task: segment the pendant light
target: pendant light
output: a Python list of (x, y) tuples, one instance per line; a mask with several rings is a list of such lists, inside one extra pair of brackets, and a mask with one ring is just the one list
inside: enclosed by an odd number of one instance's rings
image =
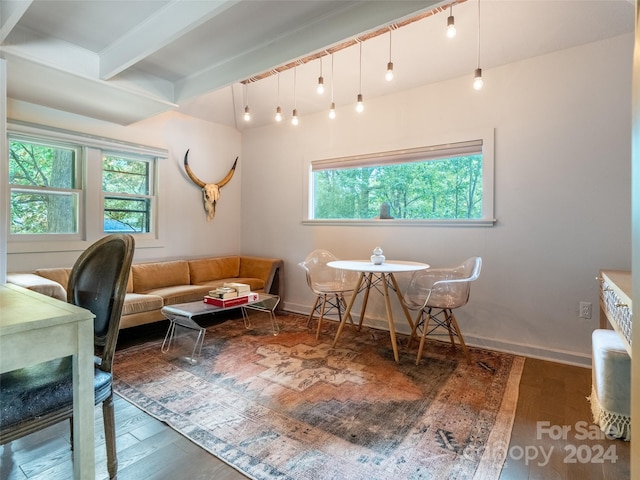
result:
[(324, 79), (322, 73), (322, 57), (319, 59), (320, 63), (320, 75), (318, 79), (317, 89), (317, 93), (321, 96), (324, 92)]
[(294, 69), (294, 106), (292, 114), (292, 125), (297, 126), (299, 123), (296, 106), (296, 84), (297, 70), (297, 66), (295, 66)]
[(277, 94), (278, 104), (276, 110), (275, 117), (275, 121), (277, 122), (281, 122), (282, 118), (282, 113), (280, 105), (280, 75), (278, 71), (277, 76)]
[(247, 122), (251, 120), (251, 116), (248, 104), (248, 84), (244, 84), (245, 96), (245, 102), (244, 115), (243, 117), (245, 122)]
[(478, 28), (477, 51), (477, 67), (474, 72), (474, 76), (473, 87), (476, 91), (482, 89), (483, 85), (482, 70), (480, 67), (480, 0), (478, 0)]
[(454, 17), (452, 13), (452, 10), (453, 4), (451, 4), (450, 9), (450, 14), (447, 19), (447, 28), (446, 33), (448, 38), (454, 38), (456, 35), (456, 29), (454, 21)]
[(364, 108), (363, 102), (362, 87), (362, 41), (359, 41), (360, 60), (359, 61), (359, 84), (360, 90), (357, 96), (356, 111), (359, 113), (363, 112)]
[(393, 64), (391, 60), (392, 32), (391, 28), (390, 27), (389, 34), (389, 61), (387, 65), (387, 70), (385, 75), (385, 79), (390, 82), (391, 81), (392, 81), (394, 77)]
[(334, 61), (333, 52), (331, 55), (331, 102), (329, 112), (329, 118), (331, 119), (335, 119), (336, 115), (334, 97)]

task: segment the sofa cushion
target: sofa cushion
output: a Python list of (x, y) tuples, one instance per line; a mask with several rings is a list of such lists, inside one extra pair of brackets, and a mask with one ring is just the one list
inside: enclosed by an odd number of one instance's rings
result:
[(240, 258), (237, 256), (229, 256), (227, 257), (219, 257), (191, 260), (188, 262), (189, 266), (190, 276), (192, 284), (201, 284), (210, 281), (238, 277), (240, 269)]
[(66, 302), (66, 290), (58, 282), (30, 273), (9, 273), (7, 276), (7, 282), (21, 286), (28, 289)]
[(206, 286), (188, 285), (178, 285), (174, 286), (170, 286), (151, 290), (146, 293), (162, 297), (164, 300), (164, 305), (169, 305), (203, 300), (204, 295), (208, 293), (210, 289)]
[(126, 288), (126, 293), (130, 293), (134, 292), (133, 279), (133, 275), (131, 271), (132, 270), (130, 270)]
[(68, 286), (68, 283), (71, 271), (71, 268), (41, 268), (43, 269), (38, 269), (34, 272), (40, 276), (48, 279), (58, 283), (66, 290)]
[(164, 300), (161, 296), (148, 294), (127, 293), (123, 304), (122, 315), (130, 315), (132, 314), (161, 309), (164, 305)]
[(134, 292), (139, 293), (147, 293), (154, 289), (179, 285), (190, 285), (189, 266), (186, 261), (171, 261), (169, 262), (160, 262), (140, 264), (136, 264), (132, 266)]

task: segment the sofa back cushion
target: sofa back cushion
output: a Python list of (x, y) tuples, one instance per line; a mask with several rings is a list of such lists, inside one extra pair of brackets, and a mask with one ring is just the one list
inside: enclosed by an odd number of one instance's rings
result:
[(38, 269), (34, 272), (40, 276), (56, 282), (60, 284), (66, 290), (68, 286), (69, 277), (70, 277), (71, 268), (41, 268), (43, 269)]
[(200, 284), (214, 280), (238, 277), (240, 268), (240, 256), (229, 256), (227, 257), (218, 257), (192, 260), (188, 261), (191, 280), (191, 284)]
[(126, 293), (132, 293), (134, 292), (133, 279), (133, 274), (131, 270), (130, 269), (128, 280), (126, 289)]
[(171, 261), (169, 262), (160, 262), (137, 264), (132, 266), (133, 287), (135, 292), (145, 292), (154, 289), (171, 286), (182, 285), (190, 285), (189, 266), (186, 261)]

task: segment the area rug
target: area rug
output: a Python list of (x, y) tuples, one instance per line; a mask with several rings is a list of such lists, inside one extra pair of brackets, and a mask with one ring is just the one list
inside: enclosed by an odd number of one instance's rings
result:
[(399, 335), (400, 363), (394, 361), (388, 332), (370, 329), (345, 328), (336, 348), (331, 347), (336, 325), (329, 321), (319, 340), (306, 327), (306, 317), (280, 314), (281, 334), (273, 336), (266, 316), (253, 321), (253, 328), (246, 329), (241, 319), (232, 319), (208, 327), (199, 363), (191, 364), (184, 359), (179, 345), (163, 355), (158, 340), (117, 351), (114, 367), (116, 393), (167, 424), (250, 478), (257, 479), (498, 479), (506, 455), (517, 402), (518, 386), (524, 363), (523, 357), (471, 348), (472, 365), (467, 364), (463, 354), (440, 342), (428, 342), (421, 365), (415, 366), (416, 345), (407, 346), (407, 338)]

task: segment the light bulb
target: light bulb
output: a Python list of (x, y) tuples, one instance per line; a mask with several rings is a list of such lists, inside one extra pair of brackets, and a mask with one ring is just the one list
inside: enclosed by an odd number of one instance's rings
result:
[(363, 102), (363, 98), (362, 94), (358, 94), (357, 98), (356, 111), (359, 113), (363, 112), (364, 108)]
[(481, 68), (477, 68), (474, 73), (474, 78), (473, 87), (476, 91), (482, 89), (483, 85), (482, 72)]
[(447, 29), (446, 33), (448, 38), (452, 38), (456, 36), (456, 28), (454, 22), (454, 16), (450, 15), (447, 20)]
[(388, 62), (387, 69), (385, 77), (387, 81), (392, 81), (394, 77), (393, 67), (393, 63), (392, 62)]
[(250, 111), (248, 106), (245, 106), (244, 113), (244, 121), (250, 121), (251, 117)]
[(278, 122), (280, 122), (282, 119), (281, 107), (279, 105), (276, 110), (275, 119)]
[(291, 123), (292, 121), (292, 125), (297, 126), (299, 122), (297, 114), (297, 109), (294, 109), (293, 111), (292, 118)]
[(329, 114), (329, 118), (331, 119), (335, 119), (336, 115), (335, 107), (335, 103), (333, 101), (330, 106)]
[(317, 92), (318, 94), (322, 95), (324, 92), (324, 81), (322, 76), (321, 75), (318, 79)]

